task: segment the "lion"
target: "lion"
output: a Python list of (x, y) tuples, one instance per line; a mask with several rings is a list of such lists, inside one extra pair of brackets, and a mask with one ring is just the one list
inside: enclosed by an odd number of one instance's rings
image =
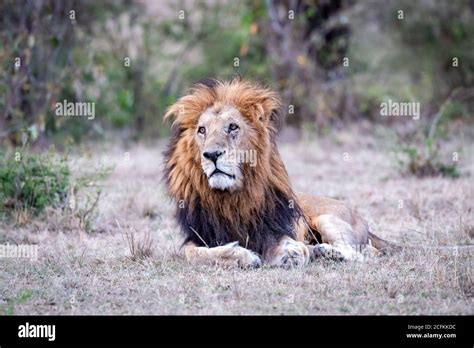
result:
[(306, 194), (295, 194), (291, 188), (288, 174), (278, 152), (276, 137), (282, 123), (281, 101), (277, 93), (254, 82), (238, 79), (227, 81), (208, 79), (195, 84), (188, 93), (168, 108), (164, 119), (173, 118), (170, 144), (165, 153), (164, 177), (169, 194), (176, 202), (176, 219), (184, 235), (184, 253), (187, 260), (193, 263), (219, 264), (225, 266), (256, 267), (266, 264), (281, 267), (301, 267), (320, 257), (342, 260), (362, 260), (366, 249), (382, 252), (393, 245), (370, 232), (366, 220), (355, 210), (338, 200)]

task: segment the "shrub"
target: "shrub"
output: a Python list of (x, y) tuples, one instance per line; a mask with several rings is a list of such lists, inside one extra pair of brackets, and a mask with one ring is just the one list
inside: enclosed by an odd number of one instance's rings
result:
[[(101, 192), (99, 181), (104, 179), (110, 171), (106, 168), (85, 172), (73, 178), (66, 157), (55, 154), (51, 151), (45, 154), (36, 154), (22, 150), (10, 153), (0, 153), (0, 220), (13, 219), (14, 223), (21, 224), (28, 223), (30, 215), (38, 215), (47, 209), (55, 214), (59, 223), (56, 227), (61, 229), (78, 228), (87, 231), (91, 230), (91, 222), (95, 215)], [(48, 218), (48, 214), (44, 215)]]
[(59, 206), (64, 204), (67, 198), (70, 185), (70, 170), (65, 160), (50, 153), (43, 155), (37, 155), (25, 152), (17, 152), (10, 154), (0, 153), (0, 212), (4, 215), (9, 212), (17, 211), (24, 212), (28, 211), (36, 214), (44, 210), (45, 206)]
[(415, 147), (411, 146), (406, 146), (401, 148), (401, 152), (407, 155), (406, 159), (399, 158), (399, 162), (409, 173), (419, 177), (435, 176), (440, 175), (447, 177), (457, 178), (461, 175), (455, 162), (451, 163), (443, 163), (437, 150), (433, 146), (433, 140), (429, 138), (425, 140), (426, 150), (424, 154)]
[(457, 178), (461, 175), (456, 162), (453, 157), (450, 161), (440, 152), (442, 137), (447, 137), (446, 130), (440, 130), (439, 125), (439, 116), (432, 123), (430, 129), (427, 133), (418, 130), (417, 139), (413, 142), (409, 144), (402, 144), (396, 151), (399, 165), (407, 172), (418, 177), (436, 176), (440, 175), (453, 178)]

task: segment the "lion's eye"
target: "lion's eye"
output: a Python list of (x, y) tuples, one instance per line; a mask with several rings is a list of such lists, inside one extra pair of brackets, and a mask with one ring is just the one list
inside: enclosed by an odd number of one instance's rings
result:
[(199, 127), (198, 129), (198, 133), (203, 134), (205, 134), (206, 130), (205, 127)]
[(234, 131), (238, 129), (239, 128), (237, 124), (233, 123), (231, 123), (228, 128), (229, 132), (232, 131)]

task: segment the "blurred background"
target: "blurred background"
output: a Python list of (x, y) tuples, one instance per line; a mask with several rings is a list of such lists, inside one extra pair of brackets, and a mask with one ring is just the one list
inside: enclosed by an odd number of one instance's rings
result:
[[(76, 144), (112, 134), (132, 139), (166, 136), (169, 128), (161, 122), (165, 109), (194, 82), (205, 77), (232, 77), (238, 75), (259, 80), (280, 92), (284, 99), (287, 113), (286, 123), (298, 129), (320, 132), (355, 121), (391, 123), (397, 120), (380, 117), (380, 103), (385, 100), (421, 102), (421, 120), (427, 121), (433, 118), (443, 105), (443, 120), (467, 119), (473, 114), (474, 56), (474, 1), (403, 0), (393, 1), (316, 0), (260, 1), (165, 1), (139, 0), (135, 1), (51, 0), (19, 1), (5, 0), (0, 3), (0, 142), (4, 145), (21, 145), (25, 133), (31, 143)], [(54, 115), (55, 103), (62, 100), (96, 102), (96, 117), (94, 121)], [(19, 67), (15, 67), (16, 57), (22, 61)], [(406, 127), (412, 127), (414, 122), (403, 122)]]

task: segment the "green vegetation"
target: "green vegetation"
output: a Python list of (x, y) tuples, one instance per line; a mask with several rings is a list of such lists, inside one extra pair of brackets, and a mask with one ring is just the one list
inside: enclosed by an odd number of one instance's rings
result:
[(64, 156), (60, 156), (51, 151), (45, 154), (36, 154), (24, 149), (20, 151), (5, 153), (0, 153), (0, 219), (13, 219), (13, 223), (22, 224), (28, 223), (31, 216), (38, 216), (48, 208), (55, 209), (61, 211), (64, 218), (76, 220), (78, 226), (87, 231), (91, 229), (91, 222), (95, 215), (101, 192), (100, 182), (108, 175), (109, 169), (102, 168), (88, 173), (82, 173), (73, 177), (69, 164)]
[(450, 153), (447, 151), (441, 151), (443, 142), (452, 137), (451, 131), (449, 125), (453, 120), (467, 118), (466, 104), (462, 102), (471, 97), (471, 94), (460, 88), (453, 91), (441, 106), (430, 123), (423, 128), (423, 125), (415, 129), (415, 134), (412, 135), (410, 141), (401, 142), (401, 144), (396, 151), (398, 155), (398, 162), (401, 167), (403, 172), (415, 175), (419, 177), (432, 176), (440, 175), (453, 178), (458, 178), (461, 174), (458, 168), (458, 161), (463, 149), (455, 149)]
[(70, 170), (65, 160), (51, 154), (41, 155), (36, 155), (25, 152), (18, 152), (9, 155), (0, 154), (0, 212), (17, 211), (29, 211), (36, 213), (43, 211), (46, 206), (60, 206), (65, 204), (70, 186)]
[(30, 289), (24, 289), (26, 290), (22, 290), (13, 298), (8, 298), (3, 305), (0, 305), (0, 315), (14, 315), (15, 313), (15, 305), (22, 305), (27, 303), (32, 299), (34, 295), (34, 291)]
[(442, 175), (447, 177), (456, 178), (460, 176), (456, 162), (452, 161), (450, 164), (442, 162), (440, 158), (439, 153), (433, 143), (433, 139), (429, 138), (425, 140), (426, 153), (419, 153), (418, 147), (412, 146), (408, 146), (402, 147), (399, 151), (407, 156), (404, 159), (401, 155), (399, 158), (399, 163), (405, 172), (421, 177)]

